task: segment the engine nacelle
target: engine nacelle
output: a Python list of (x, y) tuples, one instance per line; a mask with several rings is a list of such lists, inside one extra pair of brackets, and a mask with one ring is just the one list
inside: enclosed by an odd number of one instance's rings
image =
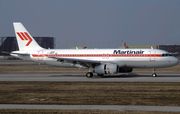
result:
[(133, 68), (129, 68), (125, 67), (123, 68), (119, 68), (119, 72), (122, 73), (128, 73), (133, 71)]
[(119, 66), (116, 64), (105, 64), (103, 65), (99, 65), (94, 67), (93, 72), (99, 74), (117, 74), (119, 71)]

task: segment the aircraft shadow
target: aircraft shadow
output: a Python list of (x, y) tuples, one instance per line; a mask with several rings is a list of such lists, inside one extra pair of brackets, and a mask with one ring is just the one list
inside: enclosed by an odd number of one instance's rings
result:
[[(99, 77), (99, 78), (101, 77), (101, 78), (134, 78), (134, 77), (151, 77), (151, 75), (147, 74), (147, 75), (135, 74), (135, 73), (129, 73), (129, 74), (104, 75), (104, 76), (96, 76), (96, 77)], [(95, 77), (95, 76), (94, 77)]]
[[(150, 74), (138, 74), (134, 73), (130, 73), (128, 74), (124, 74), (110, 75), (106, 75), (101, 78), (129, 78), (142, 77), (152, 77), (152, 75)], [(180, 74), (157, 74), (157, 77), (180, 77)]]
[[(128, 78), (143, 77), (152, 77), (152, 75), (150, 74), (143, 74), (129, 73), (130, 74), (126, 73), (128, 74), (119, 74), (111, 75), (97, 76), (95, 73), (94, 76), (91, 78)], [(58, 74), (56, 75), (51, 75), (48, 77), (86, 77), (85, 74)], [(157, 77), (180, 77), (180, 74), (157, 74)]]

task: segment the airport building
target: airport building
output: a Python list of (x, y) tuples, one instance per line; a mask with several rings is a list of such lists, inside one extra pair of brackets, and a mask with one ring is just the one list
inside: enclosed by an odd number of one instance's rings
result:
[[(0, 37), (0, 56), (7, 56), (9, 55), (8, 52), (19, 50), (17, 43), (16, 37)], [(41, 47), (48, 49), (48, 48), (52, 49), (56, 46), (54, 44), (55, 40), (54, 37), (33, 37)]]
[(180, 45), (154, 45), (140, 46), (126, 46), (126, 43), (124, 42), (122, 42), (122, 46), (126, 49), (142, 49), (140, 48), (147, 49), (151, 49), (151, 48), (155, 49), (159, 49), (167, 51), (173, 55), (174, 56), (180, 56)]
[(158, 45), (158, 47), (157, 45), (158, 49), (166, 50), (167, 51), (174, 55), (179, 56), (180, 56), (180, 45)]

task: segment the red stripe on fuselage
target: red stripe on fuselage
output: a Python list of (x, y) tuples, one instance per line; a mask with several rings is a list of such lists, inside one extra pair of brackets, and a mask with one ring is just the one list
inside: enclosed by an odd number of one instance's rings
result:
[(40, 54), (39, 55), (37, 54), (32, 54), (33, 57), (44, 57), (42, 56), (51, 57), (162, 57), (162, 55), (160, 54), (107, 54), (109, 55), (103, 54), (42, 54), (44, 55)]

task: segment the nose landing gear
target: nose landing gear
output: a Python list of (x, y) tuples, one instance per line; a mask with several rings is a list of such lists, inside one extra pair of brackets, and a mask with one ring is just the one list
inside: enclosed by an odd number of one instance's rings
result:
[(152, 75), (154, 78), (158, 75), (155, 73), (155, 68), (153, 68), (152, 71), (153, 71)]

